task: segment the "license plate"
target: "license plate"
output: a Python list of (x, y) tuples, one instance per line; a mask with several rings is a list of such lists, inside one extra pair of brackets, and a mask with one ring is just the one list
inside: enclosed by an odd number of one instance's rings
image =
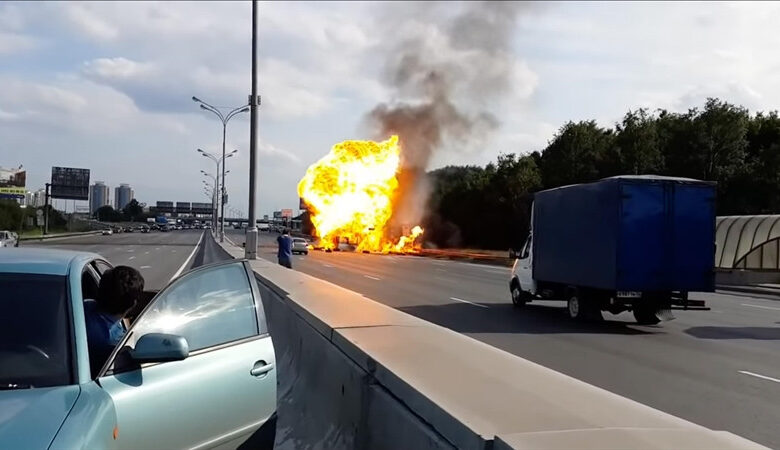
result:
[(641, 298), (642, 296), (642, 292), (628, 291), (618, 291), (617, 293), (617, 297), (622, 298)]

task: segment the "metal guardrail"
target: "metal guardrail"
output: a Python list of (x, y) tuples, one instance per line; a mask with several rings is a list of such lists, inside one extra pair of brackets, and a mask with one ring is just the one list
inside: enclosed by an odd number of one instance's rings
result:
[(97, 231), (79, 232), (69, 233), (53, 234), (45, 235), (30, 237), (19, 237), (18, 241), (22, 242), (27, 241), (40, 241), (54, 239), (58, 238), (75, 237), (81, 236), (96, 235), (101, 233), (101, 231)]

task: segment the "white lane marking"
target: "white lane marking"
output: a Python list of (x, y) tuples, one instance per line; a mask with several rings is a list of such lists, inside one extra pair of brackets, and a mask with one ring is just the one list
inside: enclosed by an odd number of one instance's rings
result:
[(444, 269), (438, 268), (435, 270), (442, 272), (448, 272)]
[(758, 378), (767, 380), (772, 381), (778, 383), (780, 383), (780, 379), (775, 378), (758, 374), (747, 371), (743, 371), (741, 370), (737, 372)]
[(147, 269), (151, 268), (151, 266), (145, 265), (144, 266), (140, 266), (139, 269)]
[(760, 305), (746, 304), (742, 304), (740, 305), (745, 306), (757, 308), (772, 310), (776, 310), (780, 311), (780, 308), (776, 307), (764, 306)]
[(447, 265), (446, 263), (439, 261), (432, 261), (433, 266), (434, 265), (438, 265), (442, 266)]
[(160, 248), (159, 247), (155, 247), (155, 250), (159, 250)]
[(482, 267), (483, 270), (494, 272), (498, 272), (505, 273), (509, 271), (509, 268), (507, 267)]
[(173, 251), (172, 249), (172, 253), (175, 253), (178, 252), (174, 249)]
[(378, 281), (382, 279), (375, 277), (368, 275), (363, 275), (364, 277), (374, 280)]
[(324, 267), (331, 268), (335, 267), (334, 266), (329, 264), (324, 264)]
[(174, 275), (169, 279), (172, 280), (178, 277), (190, 262), (194, 256), (196, 252), (200, 246), (204, 236), (205, 236), (205, 231), (201, 236), (198, 242), (189, 256), (184, 262)]
[(135, 258), (135, 256), (131, 256), (127, 259), (130, 260), (136, 259)]
[(134, 249), (128, 249), (128, 253), (130, 253), (134, 252)]
[(466, 300), (461, 299), (456, 297), (450, 297), (450, 299), (456, 301), (473, 305), (474, 306), (485, 308), (489, 308), (487, 306), (479, 304)]
[(147, 251), (143, 253), (145, 254), (146, 255), (147, 255), (151, 252)]

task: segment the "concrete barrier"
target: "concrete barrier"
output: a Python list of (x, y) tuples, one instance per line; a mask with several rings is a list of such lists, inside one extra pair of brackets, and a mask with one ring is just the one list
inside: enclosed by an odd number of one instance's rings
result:
[[(276, 448), (440, 449), (575, 448), (679, 448), (765, 448), (730, 433), (713, 431), (585, 383), (510, 354), (470, 338), (373, 301), (357, 293), (264, 260), (251, 261), (258, 280), (277, 353), (278, 405)], [(243, 258), (243, 249), (225, 245), (225, 249), (232, 257)]]

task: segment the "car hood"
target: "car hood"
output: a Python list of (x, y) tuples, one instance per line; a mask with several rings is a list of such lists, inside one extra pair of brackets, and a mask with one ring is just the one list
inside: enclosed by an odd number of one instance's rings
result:
[(79, 385), (6, 391), (0, 391), (0, 447), (7, 448), (34, 448), (43, 449), (49, 446), (74, 404), (80, 392)]

